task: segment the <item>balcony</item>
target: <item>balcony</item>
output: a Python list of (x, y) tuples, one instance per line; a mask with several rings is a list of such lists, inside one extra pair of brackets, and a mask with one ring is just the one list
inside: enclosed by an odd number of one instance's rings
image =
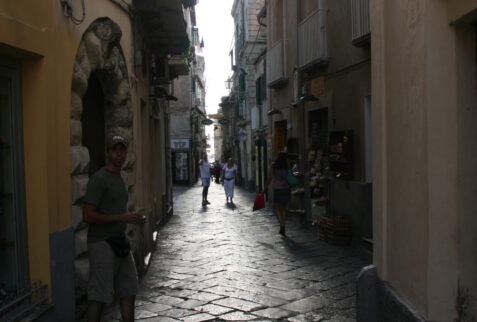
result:
[(182, 4), (190, 6), (196, 3), (196, 1), (164, 0), (134, 0), (133, 3), (137, 14), (141, 22), (145, 28), (153, 51), (162, 54), (182, 54), (187, 48), (189, 44)]
[(352, 38), (352, 44), (357, 47), (362, 47), (370, 44), (370, 27), (369, 0), (351, 0), (351, 16)]
[(267, 64), (266, 68), (266, 72), (267, 86), (270, 87), (277, 87), (286, 83), (289, 80), (286, 76), (284, 65), (283, 48), (282, 42), (280, 41), (267, 52), (266, 63)]
[(188, 59), (186, 58), (182, 55), (175, 55), (173, 56), (172, 56), (168, 59), (169, 75), (171, 79), (172, 79), (178, 76), (184, 76), (189, 75), (189, 68)]
[(326, 64), (328, 61), (327, 57), (326, 38), (325, 15), (326, 14), (324, 9), (320, 8), (310, 15), (298, 25), (298, 61), (300, 69), (304, 69), (315, 65)]

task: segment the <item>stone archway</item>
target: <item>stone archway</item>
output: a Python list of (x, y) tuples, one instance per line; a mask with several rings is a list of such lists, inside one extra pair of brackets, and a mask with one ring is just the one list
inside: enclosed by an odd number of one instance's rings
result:
[[(104, 99), (104, 123), (96, 131), (105, 131), (98, 136), (104, 138), (110, 133), (119, 133), (132, 143), (132, 133), (133, 115), (130, 88), (125, 60), (120, 45), (120, 41), (122, 34), (120, 27), (114, 22), (108, 18), (99, 18), (93, 22), (85, 32), (79, 45), (74, 66), (71, 89), (70, 144), (71, 207), (71, 219), (75, 234), (75, 281), (77, 305), (77, 314), (81, 315), (85, 311), (81, 304), (85, 299), (89, 264), (87, 256), (87, 226), (82, 220), (82, 203), (89, 177), (90, 155), (94, 157), (95, 153), (90, 153), (87, 144), (83, 138), (84, 130), (93, 131), (95, 127), (88, 124), (83, 124), (82, 119), (84, 108), (83, 99), (88, 87), (89, 80), (94, 78), (99, 81)], [(134, 161), (132, 145), (125, 165), (126, 172), (131, 174)], [(130, 201), (135, 199), (130, 196)]]

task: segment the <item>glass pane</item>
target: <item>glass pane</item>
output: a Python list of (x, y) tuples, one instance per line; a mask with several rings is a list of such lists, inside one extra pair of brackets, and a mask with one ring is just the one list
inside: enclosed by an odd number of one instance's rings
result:
[(12, 112), (11, 79), (0, 76), (0, 256), (1, 260), (0, 271), (0, 303), (7, 299), (4, 298), (15, 291), (18, 286), (18, 278), (17, 274), (18, 270), (18, 248), (16, 232), (16, 216), (14, 204), (15, 198), (14, 192), (13, 171), (13, 153), (12, 130)]

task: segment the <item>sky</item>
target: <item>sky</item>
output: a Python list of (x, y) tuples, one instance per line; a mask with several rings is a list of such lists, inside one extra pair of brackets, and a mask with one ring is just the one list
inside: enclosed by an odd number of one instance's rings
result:
[[(207, 114), (212, 114), (216, 113), (222, 96), (228, 96), (228, 91), (225, 87), (225, 80), (232, 74), (229, 54), (232, 42), (234, 30), (234, 26), (233, 19), (231, 15), (233, 0), (200, 0), (195, 8), (196, 12), (197, 27), (199, 28), (199, 35), (204, 41), (204, 46), (203, 50), (205, 59), (206, 96), (205, 101)], [(206, 126), (206, 135), (209, 135), (210, 139), (208, 143), (211, 145), (211, 154), (213, 154), (213, 131), (214, 125)]]
[(206, 110), (208, 114), (216, 113), (221, 97), (228, 95), (228, 91), (225, 87), (225, 80), (232, 74), (229, 53), (233, 36), (233, 19), (231, 15), (231, 11), (233, 0), (200, 0), (196, 6), (196, 15), (199, 32), (200, 37), (204, 39), (205, 70), (206, 78)]

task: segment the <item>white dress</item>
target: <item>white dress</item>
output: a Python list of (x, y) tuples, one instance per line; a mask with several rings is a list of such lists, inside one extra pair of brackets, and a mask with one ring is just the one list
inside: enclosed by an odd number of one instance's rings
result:
[(233, 198), (234, 194), (235, 174), (237, 170), (237, 166), (234, 164), (230, 169), (227, 164), (223, 166), (224, 174), (224, 187), (225, 193), (227, 198)]

